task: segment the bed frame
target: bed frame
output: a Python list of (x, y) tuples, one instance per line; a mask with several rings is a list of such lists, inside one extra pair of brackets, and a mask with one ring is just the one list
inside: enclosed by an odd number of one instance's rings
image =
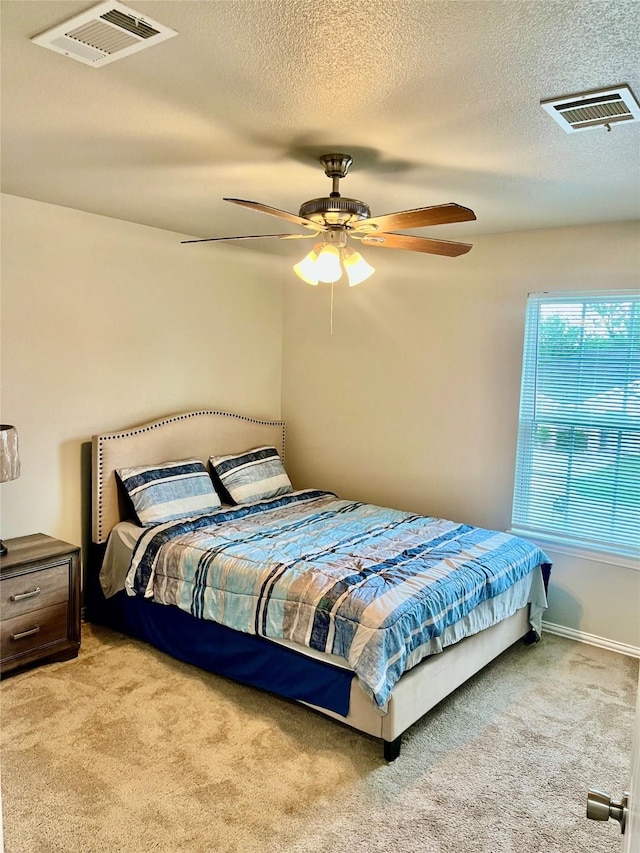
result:
[[(116, 523), (130, 516), (117, 484), (115, 470), (121, 467), (153, 464), (186, 457), (196, 457), (207, 463), (209, 456), (235, 453), (260, 445), (275, 446), (284, 460), (285, 426), (281, 421), (265, 421), (239, 415), (210, 410), (202, 410), (176, 414), (128, 429), (94, 436), (92, 442), (92, 555), (87, 583), (90, 590), (96, 588), (100, 564), (109, 533)], [(358, 730), (383, 740), (385, 760), (392, 761), (399, 755), (402, 733), (454, 690), (521, 638), (530, 643), (537, 639), (528, 622), (529, 607), (525, 607), (500, 623), (445, 649), (442, 653), (427, 658), (404, 675), (392, 690), (387, 715), (381, 715), (360, 687), (356, 676), (352, 680), (348, 715), (344, 716), (313, 704), (301, 702)], [(93, 621), (106, 622), (99, 616), (92, 620), (91, 609), (88, 605), (88, 618)]]

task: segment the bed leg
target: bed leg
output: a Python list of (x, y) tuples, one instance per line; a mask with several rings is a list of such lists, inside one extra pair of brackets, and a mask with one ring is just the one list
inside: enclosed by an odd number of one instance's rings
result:
[(402, 734), (392, 741), (383, 740), (383, 744), (384, 758), (387, 762), (391, 762), (398, 758), (401, 748)]
[(527, 646), (535, 644), (541, 640), (541, 636), (532, 628), (523, 638), (523, 642), (525, 646)]

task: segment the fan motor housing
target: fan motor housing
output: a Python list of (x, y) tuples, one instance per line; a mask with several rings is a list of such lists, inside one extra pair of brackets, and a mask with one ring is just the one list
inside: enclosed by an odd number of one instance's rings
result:
[(363, 201), (342, 197), (323, 197), (307, 201), (302, 204), (299, 211), (300, 217), (325, 225), (338, 225), (347, 227), (354, 223), (367, 218), (371, 216), (369, 207)]

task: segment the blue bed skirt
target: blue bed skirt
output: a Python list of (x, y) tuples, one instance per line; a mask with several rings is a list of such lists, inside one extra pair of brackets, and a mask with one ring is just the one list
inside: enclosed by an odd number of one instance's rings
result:
[(345, 716), (348, 712), (351, 686), (354, 673), (300, 654), (263, 638), (238, 632), (214, 622), (199, 619), (176, 607), (162, 605), (141, 597), (130, 597), (123, 591), (108, 599), (102, 598), (99, 608), (92, 607), (88, 613), (88, 621), (94, 621), (146, 642), (177, 659), (194, 665), (204, 670), (292, 699), (309, 703)]

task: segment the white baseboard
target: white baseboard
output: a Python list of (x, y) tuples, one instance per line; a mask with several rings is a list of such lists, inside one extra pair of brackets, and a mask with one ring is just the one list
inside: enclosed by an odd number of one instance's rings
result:
[(601, 637), (574, 629), (552, 623), (543, 621), (542, 626), (543, 631), (616, 652), (630, 656), (640, 658), (640, 648)]

